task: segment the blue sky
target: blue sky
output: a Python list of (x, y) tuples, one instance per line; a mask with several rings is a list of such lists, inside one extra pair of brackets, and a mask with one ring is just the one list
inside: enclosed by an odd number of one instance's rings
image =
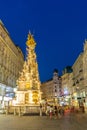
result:
[(26, 47), (25, 42), (26, 44), (27, 37), (29, 30), (34, 34), (34, 37), (37, 44), (36, 49), (37, 58), (39, 70), (40, 80), (43, 82), (53, 77), (53, 71), (56, 67), (59, 71), (60, 75), (62, 71), (67, 65), (73, 65), (75, 61), (78, 56), (83, 50), (83, 45), (84, 41), (87, 37), (87, 1), (85, 0), (33, 0), (17, 0), (13, 1), (9, 0), (0, 0), (0, 18), (4, 24), (9, 33), (11, 38), (16, 45), (19, 45), (25, 56), (26, 48), (25, 50)]

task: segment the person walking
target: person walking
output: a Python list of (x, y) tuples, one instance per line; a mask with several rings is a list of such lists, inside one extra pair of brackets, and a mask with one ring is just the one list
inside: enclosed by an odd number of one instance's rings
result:
[(57, 106), (54, 106), (54, 114), (56, 120), (58, 117), (58, 111)]
[(50, 119), (52, 119), (53, 113), (53, 106), (50, 106)]
[(46, 110), (46, 115), (49, 116), (50, 110), (50, 105), (48, 103)]

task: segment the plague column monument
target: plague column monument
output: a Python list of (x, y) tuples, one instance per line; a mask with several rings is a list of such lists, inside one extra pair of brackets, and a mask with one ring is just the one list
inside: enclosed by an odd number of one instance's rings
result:
[(32, 36), (30, 32), (28, 35), (28, 36), (26, 44), (27, 45), (26, 50), (27, 51), (26, 60), (25, 60), (22, 72), (21, 71), (20, 76), (18, 80), (17, 81), (17, 85), (16, 100), (16, 105), (33, 106), (39, 106), (41, 101), (41, 98), (40, 83), (38, 70), (38, 66), (36, 58), (35, 49), (36, 45), (35, 41), (33, 37), (33, 34)]

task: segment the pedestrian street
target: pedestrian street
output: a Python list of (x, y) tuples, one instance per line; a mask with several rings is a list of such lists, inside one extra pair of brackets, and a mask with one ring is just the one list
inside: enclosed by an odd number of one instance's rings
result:
[(56, 119), (54, 118), (50, 119), (49, 117), (45, 116), (20, 116), (20, 117), (16, 115), (17, 116), (9, 115), (5, 115), (1, 114), (0, 117), (0, 130), (87, 130), (87, 114), (68, 114), (60, 118)]

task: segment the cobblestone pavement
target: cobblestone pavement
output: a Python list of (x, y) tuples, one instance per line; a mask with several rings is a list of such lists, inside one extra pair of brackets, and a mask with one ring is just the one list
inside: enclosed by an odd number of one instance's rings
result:
[(20, 116), (6, 115), (0, 115), (0, 130), (87, 130), (87, 114), (69, 114), (67, 115), (66, 115), (60, 118), (56, 119), (52, 118), (54, 119), (49, 119), (49, 117), (43, 116), (42, 117), (38, 116), (24, 116), (18, 117)]

